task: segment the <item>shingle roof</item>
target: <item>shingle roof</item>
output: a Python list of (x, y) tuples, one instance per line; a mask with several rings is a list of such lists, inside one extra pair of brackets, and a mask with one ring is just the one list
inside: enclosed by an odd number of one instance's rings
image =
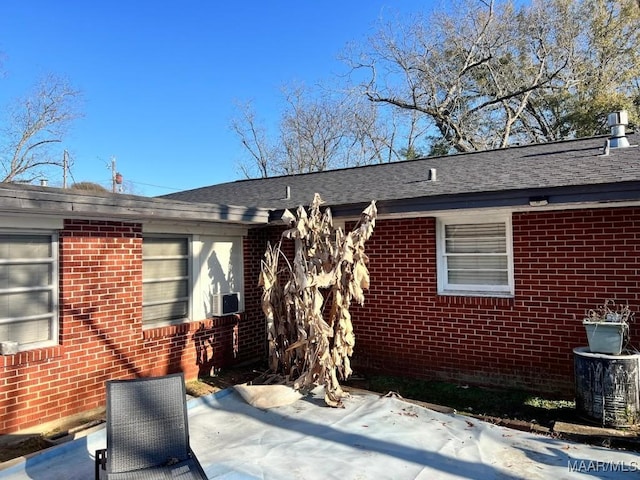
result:
[[(348, 205), (368, 203), (372, 200), (392, 202), (421, 199), (426, 202), (441, 197), (496, 194), (501, 192), (534, 191), (583, 186), (612, 185), (627, 182), (640, 182), (640, 135), (631, 133), (628, 137), (631, 148), (611, 149), (609, 155), (603, 155), (604, 136), (550, 143), (511, 147), (502, 149), (429, 158), (296, 175), (234, 181), (166, 195), (163, 197), (183, 201), (259, 207), (277, 210), (309, 204), (316, 191), (328, 205)], [(436, 181), (430, 181), (430, 169), (435, 169)], [(288, 189), (291, 195), (286, 199)]]

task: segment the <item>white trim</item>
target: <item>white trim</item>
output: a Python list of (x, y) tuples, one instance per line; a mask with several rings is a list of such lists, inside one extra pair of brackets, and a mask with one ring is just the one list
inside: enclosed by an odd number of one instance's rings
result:
[(202, 302), (204, 301), (198, 293), (197, 293), (200, 289), (202, 261), (201, 257), (203, 244), (200, 239), (200, 235), (193, 235), (191, 239), (191, 250), (190, 267), (192, 274), (192, 279), (190, 287), (190, 294), (191, 300), (190, 305), (189, 316), (192, 320), (199, 319), (204, 319)]
[[(560, 203), (550, 204), (538, 207), (533, 207), (529, 205), (518, 205), (503, 207), (470, 208), (458, 209), (436, 210), (422, 210), (413, 212), (391, 213), (378, 213), (378, 220), (395, 219), (406, 219), (430, 217), (438, 218), (443, 216), (482, 215), (504, 215), (512, 213), (536, 213), (548, 211), (569, 210), (582, 210), (612, 208), (640, 207), (640, 201), (613, 201), (609, 202)], [(354, 216), (352, 220), (357, 219)]]
[(31, 229), (62, 230), (63, 228), (63, 219), (58, 217), (29, 215), (8, 215), (4, 214), (0, 216), (0, 228)]
[[(342, 218), (332, 218), (333, 226), (335, 230), (340, 229), (347, 234), (346, 229), (346, 222), (349, 220)], [(359, 216), (358, 219), (353, 219), (355, 220), (359, 220)]]
[(246, 236), (248, 232), (247, 226), (220, 224), (177, 223), (157, 222), (142, 222), (142, 226), (143, 234), (183, 234), (217, 236)]
[[(510, 214), (493, 214), (487, 215), (471, 214), (471, 212), (460, 212), (456, 214), (448, 214), (436, 218), (436, 245), (437, 267), (437, 289), (439, 295), (482, 296), (510, 297), (514, 296), (514, 272), (513, 243), (512, 222)], [(448, 284), (447, 277), (447, 267), (445, 257), (445, 225), (450, 224), (463, 224), (505, 223), (506, 249), (508, 272), (508, 284), (504, 286), (496, 286), (460, 285), (453, 287)]]

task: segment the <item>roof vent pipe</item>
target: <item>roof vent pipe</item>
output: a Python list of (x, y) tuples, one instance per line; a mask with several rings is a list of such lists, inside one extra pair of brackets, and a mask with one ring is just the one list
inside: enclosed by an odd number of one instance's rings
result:
[(616, 112), (608, 114), (608, 125), (611, 129), (611, 135), (609, 144), (610, 148), (628, 148), (630, 145), (626, 136), (625, 128), (628, 123), (628, 115), (626, 110)]
[(436, 181), (437, 179), (437, 173), (436, 168), (430, 168), (429, 171), (429, 181)]
[(285, 189), (285, 198), (284, 196), (283, 200), (290, 200), (291, 198), (291, 190), (290, 186), (287, 185)]

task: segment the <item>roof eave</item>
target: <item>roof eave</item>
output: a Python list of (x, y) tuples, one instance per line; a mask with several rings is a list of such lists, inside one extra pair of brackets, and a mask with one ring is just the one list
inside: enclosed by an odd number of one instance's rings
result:
[[(539, 206), (532, 204), (532, 200), (544, 198), (546, 208), (573, 208), (584, 205), (638, 202), (640, 205), (640, 181), (630, 181), (605, 184), (594, 184), (557, 187), (519, 189), (485, 192), (427, 196), (412, 198), (376, 201), (378, 217), (393, 216), (423, 215), (429, 212), (438, 212), (460, 210), (510, 208), (520, 210), (540, 210)], [(326, 205), (331, 208), (333, 218), (357, 218), (369, 203), (360, 202), (350, 204)], [(270, 222), (279, 222), (284, 210), (271, 210), (269, 217)]]
[(4, 212), (44, 214), (68, 217), (99, 218), (108, 218), (113, 220), (132, 221), (153, 220), (216, 223), (227, 223), (249, 225), (261, 225), (268, 223), (268, 213), (266, 209), (215, 204), (195, 203), (128, 195), (96, 193), (67, 193), (65, 190), (39, 187), (27, 188), (23, 186), (16, 187), (11, 184), (0, 184), (0, 207)]

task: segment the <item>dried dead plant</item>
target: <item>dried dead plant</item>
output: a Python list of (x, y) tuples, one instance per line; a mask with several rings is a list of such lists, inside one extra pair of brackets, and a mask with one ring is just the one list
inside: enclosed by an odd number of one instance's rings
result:
[[(292, 227), (282, 233), (282, 239), (275, 245), (268, 245), (262, 264), (259, 284), (263, 287), (262, 306), (267, 322), (270, 370), (284, 376), (298, 390), (310, 389), (318, 385), (325, 385), (325, 402), (331, 406), (340, 406), (345, 395), (339, 384), (339, 378), (346, 379), (352, 373), (350, 362), (355, 340), (349, 309), (353, 301), (364, 304), (364, 292), (369, 286), (368, 258), (364, 251), (364, 245), (373, 233), (377, 212), (374, 200), (362, 213), (360, 221), (348, 235), (340, 228), (334, 228), (330, 208), (320, 209), (323, 202), (320, 196), (316, 193), (308, 212), (302, 207), (297, 208), (297, 216), (286, 210), (282, 218)], [(283, 239), (294, 240), (294, 255), (292, 260), (287, 259), (281, 248)]]
[(634, 314), (631, 310), (628, 304), (617, 304), (615, 300), (611, 299), (607, 299), (602, 306), (596, 308), (587, 310), (585, 320), (586, 321), (597, 323), (606, 322), (624, 323), (628, 324), (632, 322), (634, 318)]

